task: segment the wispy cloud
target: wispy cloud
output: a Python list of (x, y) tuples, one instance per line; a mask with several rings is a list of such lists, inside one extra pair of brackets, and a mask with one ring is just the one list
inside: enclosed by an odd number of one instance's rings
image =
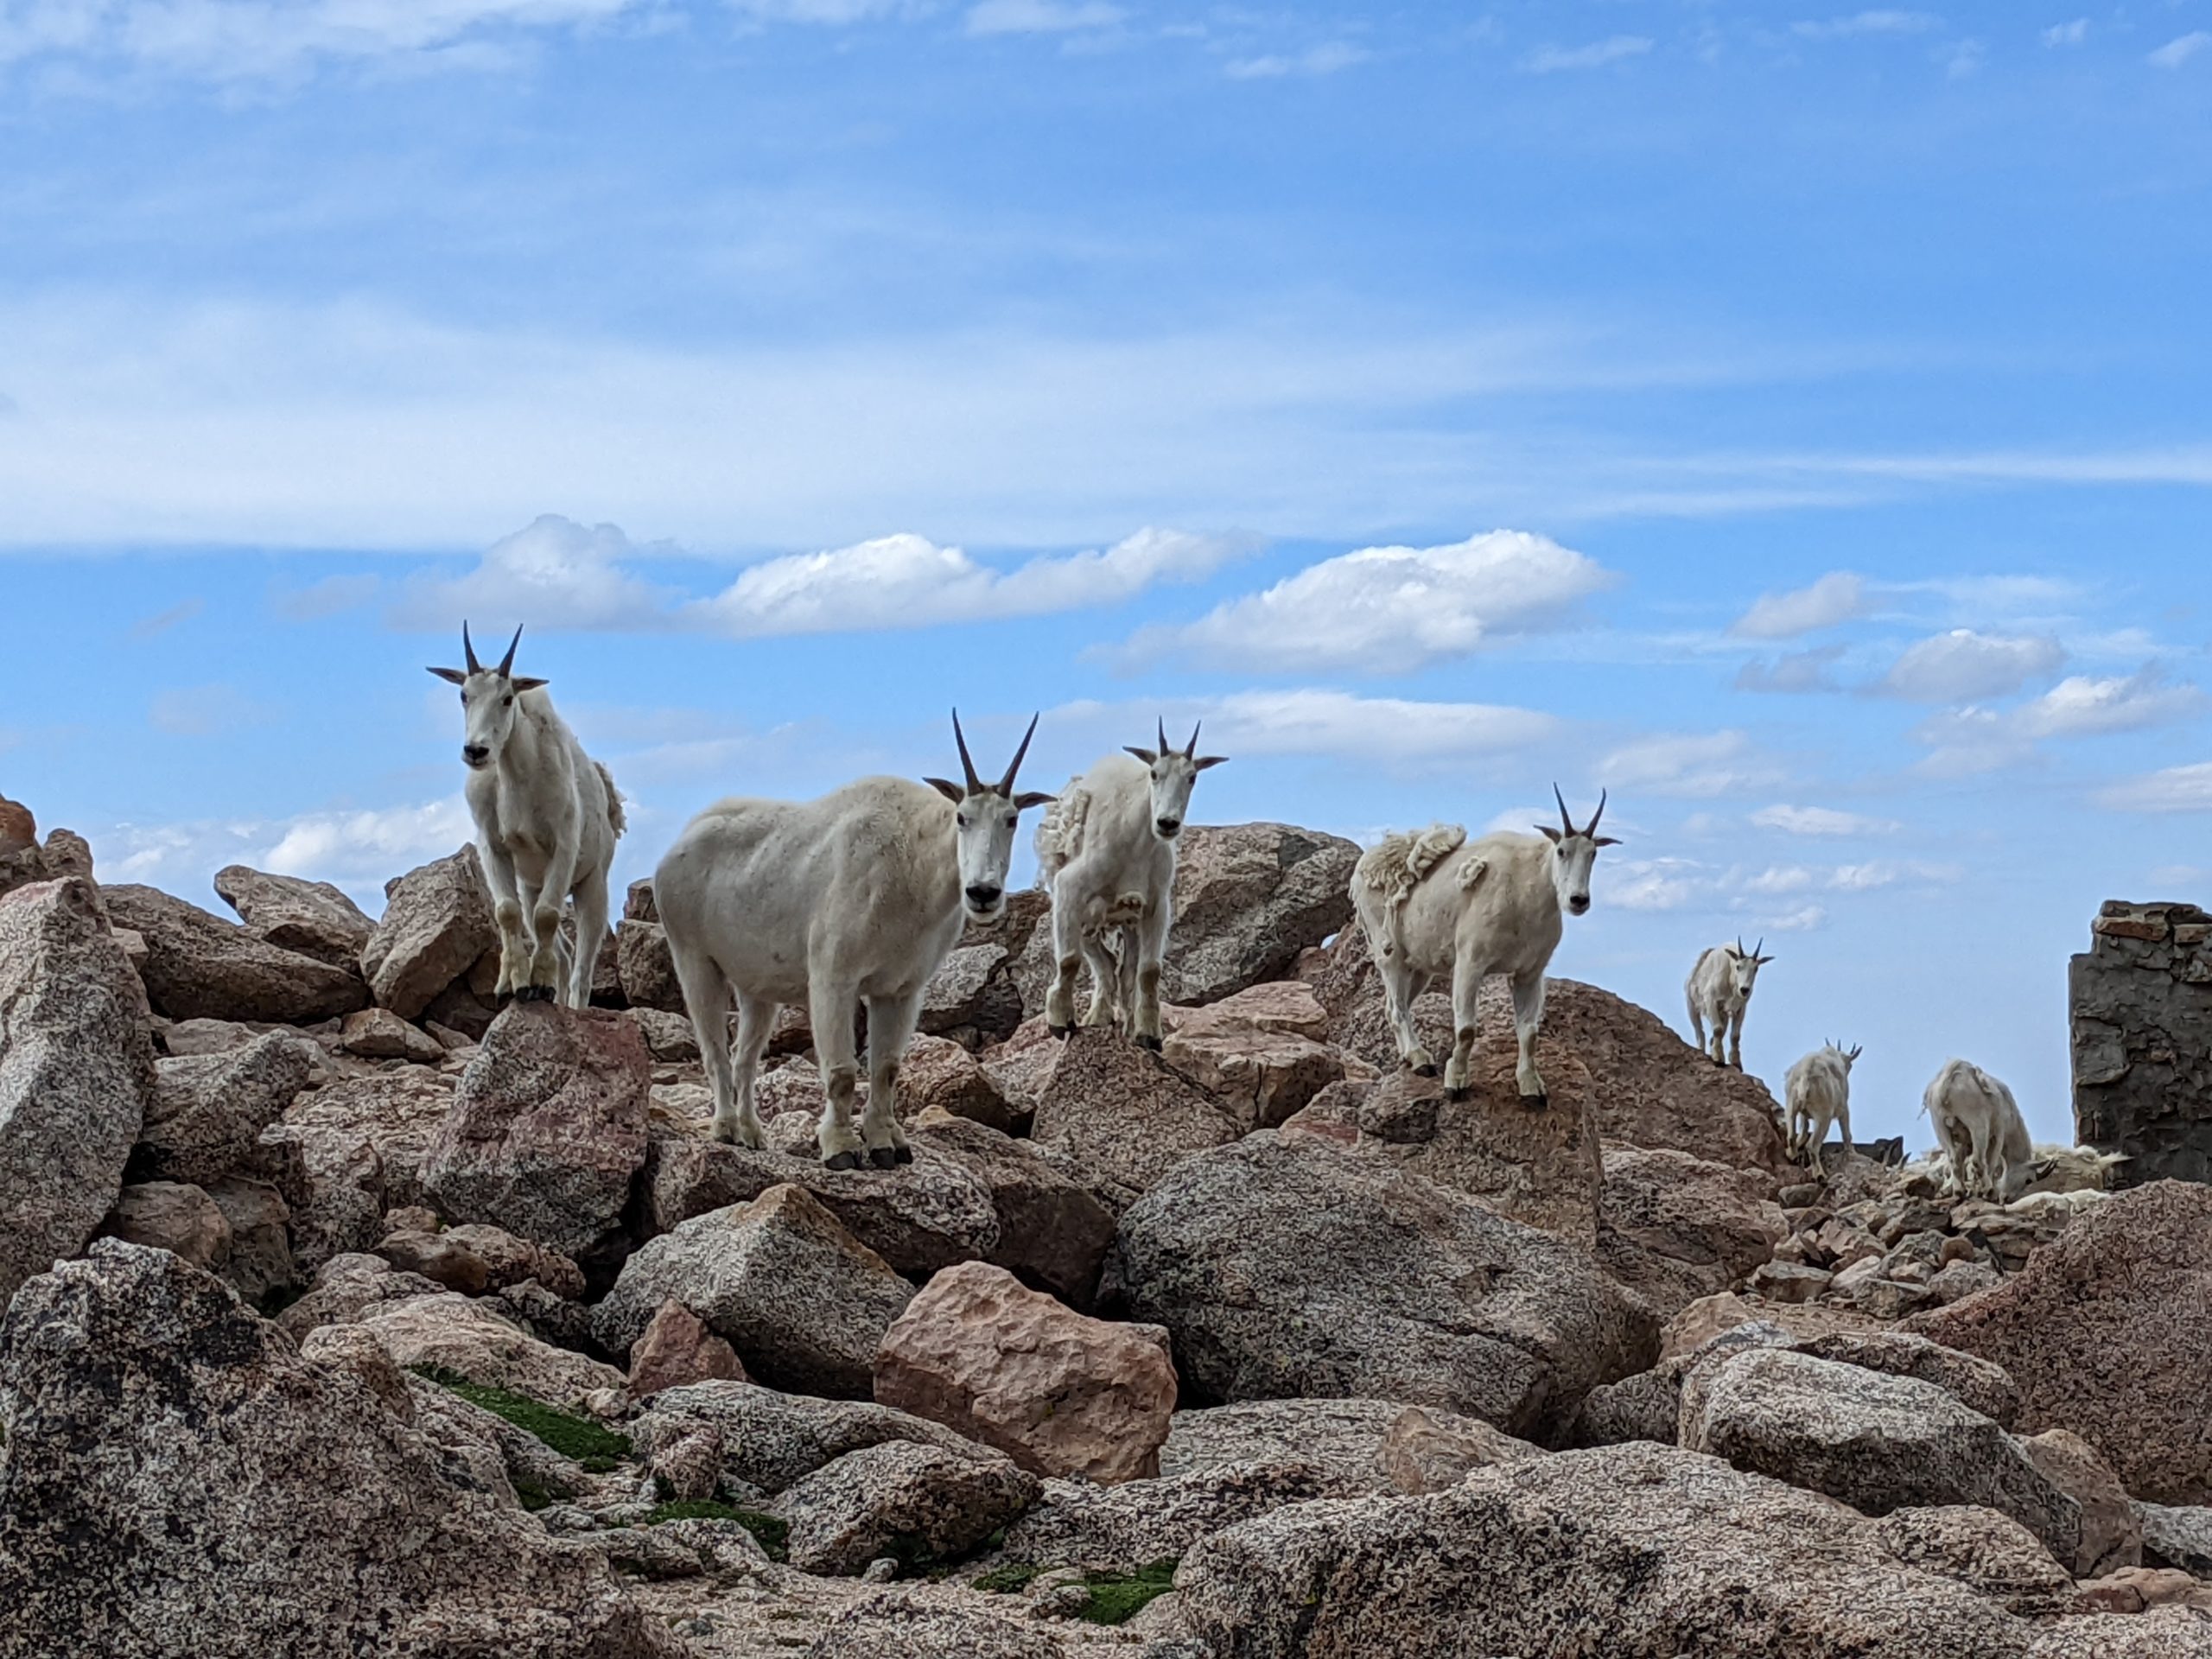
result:
[(2045, 48), (2056, 48), (2078, 47), (2084, 43), (2089, 31), (2089, 20), (2085, 17), (2047, 27), (2041, 31), (2039, 38)]
[(272, 593), (270, 602), (277, 613), (293, 621), (313, 621), (364, 607), (374, 600), (382, 588), (378, 578), (372, 575), (334, 575), (302, 587), (279, 589)]
[(2212, 811), (2212, 762), (2197, 762), (2163, 769), (2107, 787), (2096, 798), (2100, 804), (2115, 810), (2140, 812)]
[(242, 862), (269, 872), (330, 880), (346, 887), (374, 908), (384, 880), (416, 864), (451, 853), (473, 837), (474, 827), (464, 801), (458, 796), (418, 804), (320, 810), (285, 818), (238, 818), (118, 825), (91, 836), (97, 864), (105, 879), (151, 882), (190, 893), (226, 863)]
[(1867, 602), (1865, 585), (1858, 575), (1848, 572), (1834, 572), (1823, 575), (1808, 587), (1788, 592), (1761, 595), (1732, 626), (1731, 632), (1740, 637), (1766, 639), (1789, 638), (1828, 627), (1863, 614)]
[(1122, 22), (1128, 15), (1122, 7), (1100, 0), (981, 0), (966, 12), (963, 29), (971, 35), (1063, 33), (1110, 28)]
[(1578, 47), (1544, 46), (1523, 57), (1520, 67), (1525, 73), (1541, 74), (1599, 68), (1645, 55), (1654, 50), (1655, 41), (1647, 36), (1621, 34)]
[(1671, 734), (1642, 738), (1616, 748), (1599, 761), (1592, 775), (1617, 794), (1648, 794), (1690, 798), (1714, 798), (1771, 786), (1783, 779), (1780, 767), (1759, 752), (1745, 732), (1732, 729), (1707, 734)]
[(192, 687), (167, 689), (155, 693), (149, 706), (149, 721), (157, 729), (172, 736), (203, 737), (229, 734), (246, 727), (267, 723), (273, 711), (228, 684), (216, 683)]
[(1261, 592), (1229, 601), (1192, 624), (1142, 630), (1130, 642), (1126, 655), (1139, 662), (1173, 653), (1188, 655), (1214, 667), (1407, 672), (1434, 660), (1471, 653), (1501, 638), (1555, 626), (1570, 617), (1576, 604), (1618, 580), (1597, 562), (1538, 534), (1503, 529), (1433, 548), (1374, 547), (1324, 560)]
[(1753, 660), (1744, 664), (1732, 682), (1737, 690), (1763, 693), (1800, 694), (1837, 691), (1842, 689), (1830, 671), (1845, 653), (1843, 645), (1827, 645), (1784, 655), (1770, 662)]
[(131, 624), (130, 633), (133, 639), (143, 640), (155, 638), (200, 615), (205, 610), (205, 600), (198, 596), (193, 596), (160, 612), (142, 618)]
[(2197, 30), (2177, 37), (2147, 54), (2147, 61), (2154, 67), (2167, 70), (2177, 69), (2212, 46), (2212, 31)]
[(1904, 649), (1875, 689), (1888, 696), (1926, 703), (1961, 703), (2014, 694), (2032, 681), (2054, 674), (2064, 663), (2067, 652), (2056, 639), (2046, 637), (1995, 636), (1960, 628), (1916, 642)]
[(1942, 711), (1923, 722), (1912, 734), (1929, 750), (1916, 769), (1929, 775), (1949, 778), (1976, 777), (2037, 760), (2042, 742), (2113, 736), (2182, 722), (2203, 713), (2208, 701), (2195, 685), (2171, 682), (2155, 664), (2126, 677), (2069, 677), (2042, 695), (2009, 709), (1968, 707)]
[(1842, 837), (1893, 834), (1904, 827), (1896, 821), (1829, 808), (1779, 804), (1756, 810), (1750, 819), (1755, 825), (1800, 836)]
[(1258, 79), (1301, 76), (1313, 77), (1329, 75), (1366, 61), (1371, 54), (1366, 49), (1347, 41), (1325, 42), (1292, 54), (1270, 54), (1232, 60), (1224, 67), (1225, 75), (1236, 79)]
[(1823, 20), (1803, 20), (1792, 24), (1792, 32), (1802, 38), (1816, 40), (1923, 34), (1941, 27), (1942, 19), (1927, 12), (1878, 8)]

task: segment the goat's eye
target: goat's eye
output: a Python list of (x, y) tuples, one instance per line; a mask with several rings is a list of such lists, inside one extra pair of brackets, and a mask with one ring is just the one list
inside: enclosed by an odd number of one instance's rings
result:
[(511, 707), (514, 701), (513, 694), (508, 694), (504, 700), (503, 706)]
[(468, 699), (467, 692), (465, 690), (460, 693), (460, 701), (464, 707), (467, 704)]
[(957, 827), (963, 830), (969, 827), (969, 817), (964, 814), (957, 814)]
[(1016, 828), (1018, 824), (1018, 815), (1008, 815), (1005, 820), (1005, 826), (1010, 830)]

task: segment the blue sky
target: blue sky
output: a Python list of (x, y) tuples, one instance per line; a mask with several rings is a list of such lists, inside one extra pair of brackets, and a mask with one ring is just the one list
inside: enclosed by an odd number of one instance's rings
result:
[(1280, 817), (1363, 836), (1429, 819), (1524, 824), (1560, 785), (1624, 836), (1554, 963), (1681, 1020), (1680, 982), (1699, 948), (1740, 931), (1774, 950), (1745, 1052), (1767, 1077), (1828, 1035), (1861, 1041), (1859, 1128), (1912, 1134), (1920, 1085), (1954, 1052), (2012, 1078), (2039, 1135), (2067, 1127), (2064, 967), (2102, 897), (2206, 896), (2212, 765), (2204, 681), (2212, 469), (2212, 0), (1876, 10), (1628, 0), (1495, 6), (1218, 7), (1103, 0), (0, 0), (0, 790), (91, 836), (105, 868), (209, 900), (208, 874), (233, 858), (339, 880), (373, 905), (384, 878), (461, 841), (458, 709), (422, 668), (527, 620), (522, 658), (637, 802), (617, 874), (643, 874), (688, 814), (722, 792), (810, 793), (861, 771), (942, 772), (956, 700), (989, 760), (1042, 708), (1033, 775), (1047, 785), (1166, 718), (1235, 758), (1200, 788), (1199, 818)]

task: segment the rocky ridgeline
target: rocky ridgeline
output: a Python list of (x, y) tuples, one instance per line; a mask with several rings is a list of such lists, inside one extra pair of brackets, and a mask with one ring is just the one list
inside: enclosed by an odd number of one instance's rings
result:
[(2179, 1656), (2212, 1653), (2212, 1189), (2164, 1180), (2116, 1197), (2049, 1194), (2009, 1211), (1942, 1202), (1897, 1172), (1846, 1156), (1810, 1181), (1784, 1164), (1773, 1102), (1757, 1080), (1713, 1068), (1652, 1016), (1588, 985), (1554, 982), (1542, 1044), (1550, 1109), (1520, 1106), (1503, 1000), (1484, 1000), (1482, 1064), (1469, 1102), (1394, 1067), (1371, 966), (1346, 926), (1350, 843), (1262, 823), (1185, 832), (1163, 1054), (1091, 1031), (1055, 1040), (1036, 1018), (1051, 968), (1036, 895), (966, 940), (937, 979), (901, 1084), (915, 1162), (896, 1172), (825, 1172), (813, 1155), (820, 1092), (804, 1020), (786, 1017), (761, 1091), (768, 1149), (721, 1145), (647, 888), (632, 890), (588, 1013), (490, 1003), (490, 912), (467, 850), (398, 878), (375, 923), (331, 887), (232, 868), (216, 885), (235, 920), (145, 887), (97, 885), (81, 842), (15, 832), (0, 861), (0, 1659), (68, 1655), (1038, 1659), (1378, 1659), (1512, 1655)]

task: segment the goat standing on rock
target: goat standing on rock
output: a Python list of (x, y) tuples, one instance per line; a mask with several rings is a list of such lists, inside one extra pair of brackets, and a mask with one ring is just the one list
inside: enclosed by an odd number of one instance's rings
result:
[(1784, 1080), (1789, 1125), (1786, 1148), (1789, 1160), (1817, 1170), (1830, 1125), (1840, 1120), (1842, 1144), (1847, 1154), (1853, 1143), (1849, 1114), (1849, 1078), (1852, 1067), (1863, 1051), (1858, 1045), (1847, 1050), (1832, 1041), (1790, 1065)]
[(1947, 1062), (1927, 1087), (1923, 1101), (1942, 1150), (1948, 1155), (1949, 1183), (1961, 1192), (2004, 1205), (2018, 1197), (2034, 1174), (2032, 1145), (2018, 1106), (2008, 1086), (1977, 1065), (1956, 1058)]
[[(464, 621), (465, 670), (434, 667), (428, 671), (459, 687), (467, 721), (462, 754), (469, 772), (464, 793), (474, 820), (501, 942), (501, 965), (494, 995), (527, 1000), (559, 999), (573, 1008), (588, 1006), (596, 961), (608, 926), (608, 871), (625, 823), (622, 799), (605, 766), (589, 757), (553, 707), (543, 678), (512, 677), (511, 671), (522, 630), (519, 626), (499, 666), (486, 670), (478, 662)], [(576, 937), (573, 953), (559, 932), (562, 906), (573, 897)]]
[(1156, 751), (1135, 747), (1103, 758), (1067, 787), (1039, 824), (1035, 838), (1040, 885), (1051, 893), (1056, 976), (1047, 998), (1046, 1022), (1056, 1034), (1067, 1035), (1074, 1027), (1074, 988), (1079, 961), (1089, 964), (1094, 988), (1085, 1026), (1111, 1024), (1155, 1052), (1162, 1046), (1159, 989), (1162, 960), (1172, 919), (1177, 844), (1197, 774), (1227, 758), (1197, 754), (1198, 728), (1183, 752), (1171, 750), (1161, 721)]
[[(660, 862), (653, 881), (658, 908), (715, 1096), (714, 1135), (757, 1149), (766, 1144), (753, 1096), (758, 1067), (781, 1005), (807, 1007), (828, 1102), (817, 1134), (824, 1165), (842, 1170), (912, 1161), (893, 1109), (896, 1071), (918, 1020), (925, 985), (957, 943), (966, 918), (989, 923), (1004, 912), (1006, 878), (1020, 811), (1054, 798), (1013, 787), (1037, 720), (999, 783), (984, 784), (975, 771), (955, 712), (954, 726), (966, 781), (867, 777), (805, 804), (733, 797), (708, 808), (690, 822)], [(858, 1080), (854, 1013), (866, 1002), (870, 1070), (868, 1100), (857, 1135), (851, 1121)], [(729, 1041), (725, 1020), (734, 995), (739, 1017), (736, 1038)]]
[(1605, 797), (1585, 829), (1576, 830), (1555, 785), (1562, 826), (1538, 826), (1540, 836), (1498, 832), (1470, 842), (1463, 827), (1442, 825), (1392, 835), (1363, 855), (1355, 869), (1351, 894), (1370, 951), (1381, 975), (1402, 1063), (1424, 1076), (1435, 1076), (1435, 1061), (1421, 1046), (1413, 1024), (1412, 1006), (1436, 978), (1449, 976), (1456, 1039), (1443, 1077), (1450, 1099), (1470, 1096), (1478, 994), (1483, 977), (1494, 973), (1510, 976), (1518, 1046), (1517, 1087), (1522, 1099), (1541, 1105), (1547, 1091), (1534, 1056), (1543, 1008), (1545, 969), (1563, 933), (1562, 912), (1583, 915), (1590, 906), (1590, 880), (1597, 851), (1617, 839), (1596, 835)]
[[(1741, 1039), (1742, 1027), (1760, 968), (1774, 958), (1762, 954), (1763, 938), (1747, 953), (1738, 938), (1734, 944), (1708, 947), (1697, 959), (1685, 988), (1688, 1013), (1699, 1050), (1708, 1052), (1714, 1063), (1742, 1070)], [(1708, 1022), (1713, 1027), (1709, 1050), (1706, 1033)]]

